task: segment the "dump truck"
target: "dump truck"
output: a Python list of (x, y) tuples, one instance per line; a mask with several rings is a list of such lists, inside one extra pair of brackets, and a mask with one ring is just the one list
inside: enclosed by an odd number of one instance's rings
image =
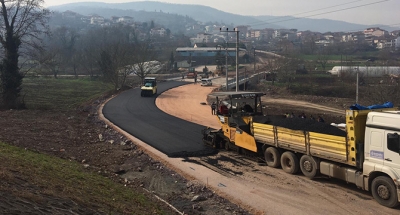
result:
[(157, 94), (157, 81), (155, 77), (145, 77), (144, 80), (143, 84), (141, 88), (141, 96), (143, 97), (148, 96), (152, 96), (156, 94)]
[(396, 108), (386, 108), (367, 110), (346, 110), (346, 130), (344, 131), (324, 123), (307, 121), (311, 126), (307, 126), (305, 119), (298, 118), (294, 119), (266, 115), (263, 111), (261, 102), (262, 92), (213, 92), (208, 98), (217, 102), (218, 108), (216, 117), (220, 124), (220, 129), (205, 128), (202, 132), (204, 142), (216, 148), (221, 148), (255, 154), (264, 160), (268, 166), (276, 168), (280, 167), (289, 174), (296, 174), (299, 170), (307, 177), (312, 179), (320, 175), (337, 178), (356, 185), (360, 189), (370, 191), (375, 200), (382, 205), (393, 208), (398, 206), (400, 201), (400, 111)]

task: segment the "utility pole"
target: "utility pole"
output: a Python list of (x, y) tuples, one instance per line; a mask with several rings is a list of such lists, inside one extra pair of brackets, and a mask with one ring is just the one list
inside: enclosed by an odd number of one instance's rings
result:
[(238, 65), (239, 55), (239, 32), (237, 28), (233, 28), (235, 29), (233, 31), (229, 31), (228, 27), (225, 31), (223, 31), (221, 27), (220, 30), (220, 32), (234, 32), (236, 33), (236, 92), (238, 91), (239, 87), (239, 75), (238, 71), (239, 63)]
[(228, 47), (226, 47), (225, 50), (226, 50), (225, 57), (225, 64), (226, 80), (226, 91), (229, 91), (228, 84)]

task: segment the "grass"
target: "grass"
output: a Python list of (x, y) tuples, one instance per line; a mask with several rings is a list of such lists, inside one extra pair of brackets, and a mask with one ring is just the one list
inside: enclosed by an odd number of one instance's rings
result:
[[(319, 56), (317, 55), (300, 55), (299, 58), (305, 60), (318, 60)], [(328, 56), (323, 56), (324, 58), (326, 57), (330, 60), (339, 61), (341, 60), (341, 55), (326, 55)], [(344, 56), (342, 56), (343, 62), (344, 60)]]
[[(0, 181), (4, 182), (8, 181), (10, 185), (19, 183), (11, 188), (14, 195), (36, 202), (40, 202), (43, 197), (48, 195), (57, 198), (63, 198), (78, 202), (80, 206), (92, 208), (97, 211), (102, 211), (111, 214), (117, 213), (142, 214), (165, 214), (165, 212), (161, 209), (146, 196), (132, 189), (126, 187), (94, 172), (91, 172), (80, 164), (74, 161), (70, 161), (51, 156), (33, 152), (0, 142)], [(58, 78), (60, 79), (42, 78), (24, 78), (22, 86), (22, 95), (24, 95), (24, 100), (28, 109), (55, 110), (71, 110), (82, 104), (99, 97), (113, 90), (113, 86), (99, 81), (92, 81), (86, 78), (76, 79), (72, 79)], [(13, 187), (24, 186), (25, 182), (28, 188), (37, 187), (38, 192), (31, 192), (31, 189), (25, 189), (19, 190)], [(22, 184), (17, 182), (22, 181)]]
[(62, 110), (73, 109), (86, 102), (99, 97), (100, 96), (113, 89), (112, 85), (104, 83), (100, 81), (92, 81), (88, 78), (72, 79), (65, 79), (61, 78), (57, 79), (39, 77), (41, 78), (24, 78), (23, 81), (21, 94), (23, 97), (26, 105), (28, 109)]
[[(375, 57), (376, 56), (376, 52), (370, 52), (368, 53), (362, 53), (362, 55), (356, 55), (358, 54), (352, 55), (323, 55), (322, 57), (323, 59), (327, 59), (330, 61), (342, 61), (344, 64), (346, 60), (350, 62), (351, 60), (353, 63), (358, 61), (363, 62), (365, 62), (366, 59), (365, 58), (371, 57)], [(315, 55), (300, 55), (297, 57), (304, 60), (313, 61), (320, 59), (318, 54), (313, 54)]]
[[(25, 150), (20, 148), (8, 145), (0, 142), (0, 162), (2, 165), (0, 176), (0, 181), (8, 181), (13, 184), (13, 174), (18, 172), (18, 180), (27, 181), (35, 186), (40, 187), (41, 193), (48, 195), (55, 195), (55, 197), (64, 197), (80, 203), (80, 205), (89, 205), (99, 209), (104, 212), (125, 212), (129, 211), (133, 214), (164, 214), (166, 213), (144, 195), (136, 192), (97, 174), (84, 169), (81, 164), (42, 154)], [(20, 193), (20, 197), (26, 197), (32, 199), (37, 194), (29, 194), (29, 190), (24, 193)]]

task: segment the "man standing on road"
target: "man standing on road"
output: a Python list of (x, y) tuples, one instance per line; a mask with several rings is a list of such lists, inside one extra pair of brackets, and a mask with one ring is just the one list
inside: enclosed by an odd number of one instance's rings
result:
[(212, 111), (212, 115), (215, 115), (216, 114), (216, 110), (217, 106), (215, 102), (213, 102), (211, 106)]
[(197, 82), (197, 75), (195, 75), (194, 78), (194, 84), (198, 83)]

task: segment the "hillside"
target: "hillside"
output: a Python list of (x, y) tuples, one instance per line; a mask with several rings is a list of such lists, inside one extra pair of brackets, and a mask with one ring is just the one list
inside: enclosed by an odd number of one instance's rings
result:
[[(370, 26), (328, 19), (321, 19), (303, 18), (299, 19), (289, 16), (280, 17), (278, 16), (246, 16), (229, 13), (206, 6), (198, 5), (175, 4), (150, 1), (145, 1), (141, 2), (117, 3), (84, 2), (86, 3), (71, 3), (48, 8), (52, 10), (62, 11), (70, 10), (84, 15), (97, 14), (106, 17), (127, 15), (133, 17), (138, 21), (148, 21), (158, 17), (159, 12), (187, 16), (203, 23), (214, 22), (237, 25), (248, 25), (258, 29), (267, 28), (275, 28), (273, 29), (285, 28), (289, 29), (294, 28), (301, 31), (306, 30), (321, 32), (327, 32), (350, 31), (361, 30), (370, 27), (374, 27), (378, 26), (390, 31), (395, 29), (388, 26), (378, 25)], [(173, 23), (175, 21), (169, 21)], [(161, 20), (166, 20), (161, 18)]]
[[(206, 23), (207, 22), (215, 22), (239, 25), (259, 22), (260, 20), (255, 17), (237, 15), (221, 11), (210, 7), (197, 5), (193, 5), (173, 4), (147, 1), (145, 2), (117, 3), (73, 3), (50, 7), (48, 9), (64, 12), (62, 11), (70, 10), (85, 15), (94, 14), (94, 13), (105, 17), (128, 15), (133, 17), (138, 21), (146, 21), (143, 16), (144, 12), (160, 12), (173, 14), (177, 14), (190, 17), (198, 21)], [(282, 28), (282, 26), (270, 24), (272, 25), (265, 25), (262, 27), (277, 28)], [(139, 14), (140, 11), (143, 14)]]

